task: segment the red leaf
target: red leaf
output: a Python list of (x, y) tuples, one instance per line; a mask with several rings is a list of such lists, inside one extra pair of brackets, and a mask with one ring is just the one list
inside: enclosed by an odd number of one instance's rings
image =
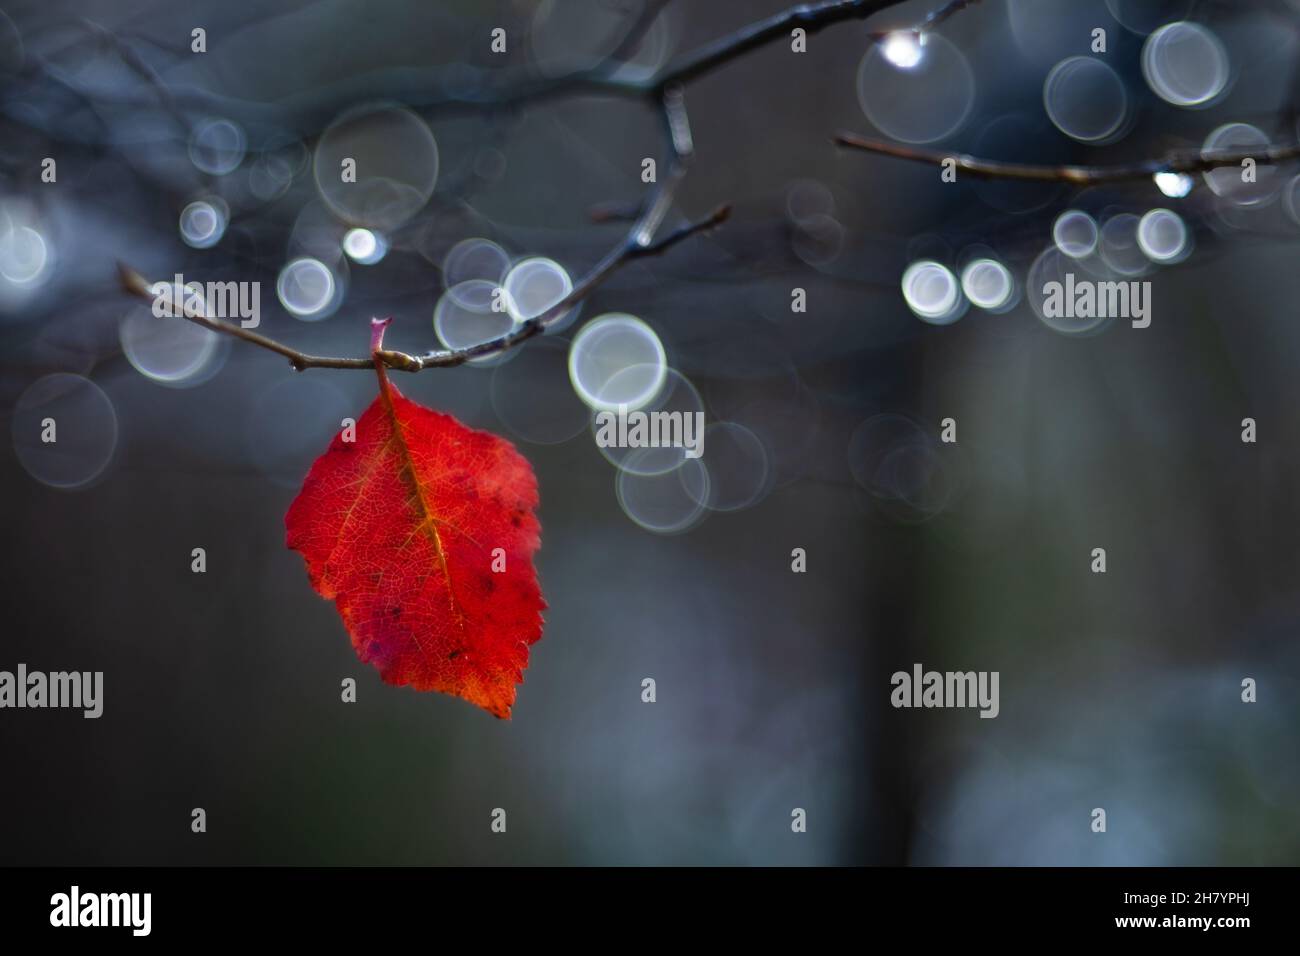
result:
[[(504, 719), (509, 717), (531, 644), (541, 638), (543, 601), (531, 557), (540, 544), (537, 483), (530, 465), (506, 439), (469, 429), (449, 416), (428, 409), (399, 395), (377, 360), (380, 394), (356, 424), (354, 442), (341, 432), (314, 465), (286, 516), (287, 544), (304, 555), (312, 585), (323, 597), (334, 600), (360, 659), (378, 667), (385, 682), (457, 695)], [(379, 348), (383, 325), (379, 325), (373, 348)]]

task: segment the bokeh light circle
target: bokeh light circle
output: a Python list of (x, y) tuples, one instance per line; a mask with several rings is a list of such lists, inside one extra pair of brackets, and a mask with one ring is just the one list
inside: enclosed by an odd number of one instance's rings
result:
[(208, 119), (195, 124), (189, 143), (189, 152), (191, 160), (198, 169), (213, 175), (225, 175), (237, 168), (243, 160), (247, 149), (247, 140), (243, 128), (229, 119)]
[[(406, 108), (385, 105), (360, 107), (344, 113), (321, 135), (315, 151), (313, 167), (318, 191), (332, 211), (349, 224), (390, 233), (417, 213), (432, 195), (439, 173), (439, 154), (433, 134), (425, 122)], [(344, 181), (345, 161), (352, 161), (345, 169), (355, 172), (355, 182)]]
[(1151, 260), (1161, 263), (1172, 263), (1184, 258), (1188, 250), (1188, 230), (1182, 218), (1169, 209), (1157, 208), (1149, 211), (1140, 218), (1137, 237), (1140, 248)]
[(51, 487), (70, 490), (87, 486), (101, 474), (112, 459), (118, 440), (118, 425), (116, 412), (111, 401), (99, 387), (84, 377), (68, 373), (54, 373), (37, 380), (20, 395), (12, 413), (12, 437), (17, 458), (25, 470), (38, 481)]
[(1091, 255), (1096, 249), (1099, 237), (1097, 224), (1091, 216), (1081, 210), (1066, 210), (1056, 218), (1053, 228), (1053, 240), (1060, 251), (1069, 257), (1078, 259)]
[(1283, 191), (1283, 203), (1285, 211), (1294, 223), (1300, 224), (1300, 173), (1290, 178)]
[(1005, 265), (998, 261), (990, 258), (978, 258), (969, 263), (962, 271), (961, 280), (961, 288), (967, 299), (976, 307), (989, 311), (1000, 311), (1012, 302), (1015, 290), (1014, 279)]
[(569, 355), (569, 374), (574, 389), (586, 405), (597, 410), (618, 411), (621, 405), (634, 411), (653, 401), (660, 392), (667, 374), (667, 356), (658, 335), (641, 319), (622, 313), (609, 313), (596, 318), (584, 326), (574, 338)]
[(816, 215), (805, 217), (795, 224), (791, 232), (791, 242), (794, 253), (804, 262), (815, 267), (829, 264), (839, 256), (845, 243), (846, 229), (838, 220), (828, 215)]
[(937, 439), (910, 419), (896, 414), (882, 413), (861, 422), (850, 437), (847, 452), (849, 468), (854, 480), (894, 517), (909, 521), (926, 520), (941, 512), (948, 504), (956, 490), (956, 476), (944, 460)]
[(342, 243), (343, 249), (350, 259), (362, 265), (371, 265), (381, 261), (388, 251), (388, 244), (382, 235), (366, 228), (353, 228), (345, 234)]
[[(596, 441), (597, 448), (610, 463), (621, 469), (632, 470), (639, 474), (652, 475), (663, 474), (678, 468), (686, 458), (686, 448), (674, 446), (642, 449), (627, 448), (616, 445), (605, 446)], [(684, 424), (686, 415), (692, 416), (697, 423), (703, 421), (705, 406), (699, 392), (687, 378), (675, 369), (667, 368), (664, 381), (656, 397), (642, 406), (643, 411), (680, 415)], [(653, 374), (654, 368), (643, 370), (636, 366), (630, 366), (615, 373), (611, 381), (611, 391), (623, 391), (625, 386), (617, 380), (624, 376), (639, 382)], [(590, 414), (593, 437), (599, 433), (598, 419), (602, 413), (598, 411)], [(645, 453), (633, 455), (637, 450)]]
[[(770, 490), (772, 475), (767, 448), (753, 431), (736, 422), (718, 422), (706, 426), (702, 447), (702, 459), (708, 481), (697, 484), (685, 482), (688, 494), (699, 494), (697, 502), (712, 511), (727, 512), (742, 510), (756, 504)], [(683, 459), (683, 466), (694, 459)]]
[(1149, 86), (1162, 100), (1181, 107), (1203, 107), (1211, 104), (1223, 93), (1231, 76), (1228, 55), (1223, 45), (1209, 29), (1197, 23), (1179, 21), (1162, 26), (1150, 35), (1144, 45), (1141, 57), (1142, 73)]
[(836, 210), (836, 202), (830, 188), (823, 182), (813, 179), (800, 179), (789, 184), (786, 191), (785, 209), (787, 217), (791, 223), (797, 224), (807, 220), (825, 216), (834, 217)]
[[(1076, 275), (1080, 265), (1078, 261), (1065, 255), (1055, 244), (1047, 247), (1036, 259), (1028, 271), (1026, 281), (1026, 297), (1034, 314), (1045, 325), (1054, 331), (1067, 336), (1080, 336), (1093, 334), (1108, 320), (1096, 316), (1081, 317), (1068, 314), (1064, 301), (1068, 275)], [(1058, 293), (1062, 308), (1059, 315), (1048, 315), (1046, 305), (1053, 292)], [(1060, 289), (1050, 289), (1051, 283), (1059, 283)]]
[(915, 314), (926, 322), (939, 325), (948, 324), (960, 317), (964, 303), (962, 299), (960, 285), (955, 275), (945, 266), (932, 260), (922, 260), (912, 264), (904, 273), (901, 282), (904, 299)]
[(205, 200), (199, 200), (186, 205), (180, 214), (179, 227), (183, 241), (192, 248), (203, 249), (210, 248), (218, 243), (224, 234), (227, 226), (227, 215), (224, 209), (213, 203)]
[(880, 44), (873, 44), (864, 56), (858, 69), (857, 92), (860, 106), (870, 122), (890, 138), (910, 143), (930, 143), (943, 139), (960, 128), (970, 115), (977, 86), (976, 78), (964, 54), (942, 35), (930, 33), (919, 48), (920, 58), (913, 66), (901, 67), (892, 61)]
[[(1217, 196), (1241, 206), (1261, 205), (1275, 198), (1281, 184), (1277, 166), (1256, 161), (1253, 172), (1254, 182), (1244, 180), (1245, 167), (1239, 162), (1211, 169), (1202, 174), (1207, 185)], [(1220, 126), (1210, 133), (1203, 145), (1202, 155), (1212, 156), (1217, 153), (1238, 153), (1258, 149), (1262, 156), (1271, 140), (1259, 127), (1245, 123), (1235, 122)]]
[(49, 274), (51, 263), (50, 248), (42, 232), (32, 224), (11, 221), (6, 215), (6, 222), (0, 229), (0, 277), (13, 286), (32, 288), (43, 283)]
[(1098, 248), (1100, 257), (1105, 266), (1122, 276), (1137, 276), (1147, 271), (1150, 264), (1139, 242), (1140, 217), (1130, 213), (1120, 213), (1106, 219), (1100, 228)]
[[(513, 266), (506, 275), (503, 284), (507, 306), (516, 320), (521, 322), (541, 315), (569, 295), (574, 287), (567, 271), (552, 259), (541, 257), (530, 257), (522, 260)], [(547, 330), (552, 330), (564, 325), (571, 310), (565, 316), (561, 317)]]
[(206, 380), (212, 364), (218, 353), (219, 335), (177, 315), (155, 316), (149, 306), (133, 308), (123, 318), (119, 326), (119, 339), (128, 362), (144, 376), (156, 382), (172, 386), (189, 386)]
[(284, 194), (292, 184), (296, 172), (290, 159), (286, 156), (278, 154), (264, 154), (251, 161), (248, 171), (249, 190), (256, 197), (264, 202), (268, 202)]
[[(435, 333), (446, 349), (460, 350), (487, 342), (507, 334), (516, 328), (517, 324), (507, 309), (493, 307), (499, 304), (505, 306), (498, 282), (482, 279), (470, 279), (449, 289), (439, 298), (435, 308), (433, 322)], [(511, 353), (486, 354), (469, 360), (472, 365), (495, 365)]]
[(277, 280), (277, 295), (284, 308), (298, 318), (310, 321), (326, 318), (337, 306), (339, 298), (337, 281), (333, 272), (323, 263), (317, 259), (304, 257), (290, 261), (281, 271)]
[(886, 60), (899, 69), (909, 70), (919, 65), (923, 57), (923, 46), (926, 36), (916, 31), (904, 30), (890, 33), (881, 42), (881, 51)]
[[(527, 34), (531, 66), (544, 76), (562, 76), (601, 65), (614, 53), (627, 29), (627, 8), (601, 0), (544, 0), (530, 5), (534, 13)], [(644, 80), (663, 64), (670, 51), (671, 38), (668, 17), (658, 16), (648, 27), (635, 49), (625, 51), (623, 62), (612, 74), (630, 80)]]
[(486, 280), (495, 283), (503, 282), (512, 262), (510, 256), (500, 245), (485, 238), (468, 238), (458, 242), (448, 250), (441, 264), (444, 288), (450, 289), (464, 282), (472, 280)]
[(701, 502), (709, 499), (709, 476), (700, 459), (686, 459), (679, 468), (660, 474), (640, 474), (639, 458), (655, 449), (637, 449), (629, 458), (629, 467), (618, 472), (615, 481), (617, 499), (624, 513), (635, 523), (646, 530), (663, 535), (678, 534), (689, 530), (705, 517), (707, 509)]
[(1194, 0), (1105, 0), (1107, 8), (1116, 21), (1132, 32), (1143, 35), (1148, 34), (1162, 25), (1185, 18), (1192, 8)]
[(1074, 139), (1084, 142), (1100, 142), (1110, 140), (1123, 127), (1128, 111), (1128, 96), (1122, 80), (1113, 68), (1101, 60), (1092, 57), (1076, 56), (1063, 60), (1052, 69), (1044, 82), (1043, 101), (1049, 117), (1059, 130)]

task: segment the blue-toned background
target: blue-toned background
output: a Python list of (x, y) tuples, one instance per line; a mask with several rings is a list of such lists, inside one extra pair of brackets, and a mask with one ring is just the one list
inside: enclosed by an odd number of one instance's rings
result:
[[(317, 354), (364, 355), (370, 315), (393, 315), (388, 344), (414, 352), (438, 346), (432, 319), (451, 279), (447, 255), (465, 239), (477, 255), (546, 256), (576, 280), (619, 239), (625, 224), (591, 219), (642, 198), (641, 159), (663, 153), (655, 111), (637, 99), (567, 95), (500, 109), (482, 105), (506, 71), (531, 84), (600, 62), (642, 9), (636, 2), (231, 3), (5, 2), (0, 41), (0, 669), (104, 670), (105, 713), (0, 710), (0, 862), (20, 864), (1215, 864), (1295, 864), (1300, 843), (1300, 564), (1296, 165), (1265, 169), (1249, 195), (1197, 178), (1185, 199), (1140, 182), (1098, 189), (939, 180), (937, 168), (836, 148), (840, 130), (1011, 161), (1099, 163), (1160, 155), (1242, 122), (1273, 142), (1295, 141), (1300, 4), (988, 0), (951, 17), (927, 43), (920, 74), (883, 62), (867, 30), (917, 22), (933, 5), (914, 1), (812, 34), (802, 55), (781, 39), (687, 86), (697, 156), (667, 225), (734, 203), (725, 227), (628, 266), (593, 293), (571, 325), (493, 364), (395, 377), (407, 396), (513, 439), (536, 468), (542, 494), (540, 576), (551, 609), (508, 724), (452, 698), (389, 687), (356, 659), (335, 609), (312, 592), (300, 557), (284, 548), (283, 516), (313, 458), (376, 391), (367, 371), (303, 371), (246, 343), (163, 329), (116, 284), (118, 260), (152, 278), (260, 282), (262, 332)], [(566, 363), (581, 325), (610, 311), (644, 320), (710, 420), (740, 429), (703, 459), (725, 510), (625, 476), (596, 448)], [(1152, 282), (1152, 326), (1117, 322), (1070, 336), (1037, 317), (1024, 288), (1061, 212), (1078, 208), (1100, 223), (1156, 207), (1174, 210), (1188, 230), (1182, 262), (1157, 266), (1121, 236), (1092, 266)], [(931, 258), (957, 273), (975, 255), (1004, 264), (1018, 289), (1006, 312), (969, 308), (949, 325), (928, 324), (910, 308), (899, 282), (909, 263)], [(624, 76), (646, 76), (676, 55), (784, 8), (781, 0), (674, 1), (647, 32)], [(1000, 715), (891, 709), (889, 675), (919, 662), (932, 669), (1000, 671)], [(1187, 19), (1214, 33), (1224, 57), (1141, 63), (1152, 29)], [(334, 186), (335, 147), (384, 169), (386, 187), (360, 201)], [(311, 312), (315, 273), (276, 292), (286, 265), (315, 259), (333, 282), (329, 305)], [(344, 255), (343, 235), (361, 222), (389, 246), (370, 266)], [(1082, 55), (1105, 69), (1044, 97), (1054, 66)], [(42, 401), (57, 408), (64, 442), (56, 451), (32, 440)], [(220, 239), (201, 249), (208, 220), (181, 222), (194, 201), (220, 215)], [(392, 124), (339, 130), (340, 116), (382, 107)], [(1212, 91), (1203, 103), (1171, 104), (1174, 81)], [(191, 808), (206, 808), (208, 833), (190, 833)], [(1240, 702), (1241, 678), (1258, 681), (1258, 703)], [(1089, 832), (1092, 808), (1107, 809), (1107, 833)], [(207, 573), (190, 573), (192, 548), (207, 549)], [(358, 680), (358, 702), (340, 702), (342, 678)], [(492, 28), (507, 30), (507, 53), (489, 52)], [(808, 833), (790, 832), (794, 807), (807, 809)], [(506, 835), (488, 829), (495, 807), (508, 811)], [(1257, 419), (1258, 442), (1241, 442), (1242, 418)], [(806, 549), (807, 573), (791, 573), (791, 549)], [(641, 703), (642, 678), (656, 679), (657, 703)], [(957, 444), (938, 440), (946, 417), (957, 420)], [(1107, 573), (1089, 571), (1095, 547), (1107, 549)], [(57, 182), (41, 182), (42, 158), (57, 159)], [(1107, 53), (1089, 51), (1095, 27), (1107, 30)], [(206, 30), (207, 53), (190, 52), (193, 28)]]

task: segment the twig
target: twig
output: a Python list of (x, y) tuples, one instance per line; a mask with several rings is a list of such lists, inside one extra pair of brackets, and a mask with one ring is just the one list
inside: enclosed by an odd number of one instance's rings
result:
[(1274, 164), (1300, 158), (1300, 142), (1262, 145), (1251, 149), (1241, 148), (1226, 150), (1178, 150), (1160, 157), (1123, 164), (1087, 166), (1067, 165), (1039, 165), (988, 160), (949, 151), (913, 147), (842, 132), (833, 137), (838, 145), (915, 162), (937, 165), (950, 158), (959, 172), (977, 178), (1045, 182), (1061, 182), (1079, 185), (1088, 185), (1147, 179), (1161, 172), (1182, 173), (1203, 172), (1226, 166), (1239, 166), (1244, 159), (1251, 159), (1260, 164)]
[(616, 64), (615, 69), (621, 69), (629, 58), (636, 53), (640, 45), (663, 11), (673, 0), (646, 0), (642, 9), (620, 41), (605, 58), (605, 65)]
[[(277, 341), (236, 324), (189, 308), (184, 303), (178, 311), (174, 304), (177, 297), (176, 290), (172, 291), (168, 311), (171, 316), (184, 318), (211, 331), (230, 335), (277, 353), (289, 359), (296, 369), (336, 361), (307, 355)], [(117, 265), (120, 284), (125, 291), (151, 302), (158, 300), (152, 284), (139, 273), (119, 261)]]
[[(673, 83), (684, 83), (735, 59), (779, 37), (787, 37), (791, 28), (800, 27), (811, 35), (833, 24), (849, 20), (861, 20), (899, 4), (905, 0), (825, 0), (819, 3), (802, 4), (740, 29), (687, 54), (670, 64), (648, 81), (651, 90), (660, 90)], [(979, 0), (952, 0), (928, 15), (919, 23), (906, 28), (918, 32), (929, 30)], [(874, 43), (893, 31), (874, 31), (868, 36)]]
[(177, 104), (174, 96), (158, 74), (130, 45), (105, 27), (87, 18), (81, 18), (81, 24), (102, 43), (111, 47), (125, 66), (142, 79), (156, 94), (161, 104), (183, 130), (187, 137), (192, 134), (192, 124)]
[[(384, 350), (378, 353), (390, 369), (413, 372), (428, 368), (458, 366), (470, 360), (510, 348), (542, 332), (588, 295), (626, 261), (660, 254), (685, 239), (719, 225), (729, 217), (732, 207), (723, 204), (703, 219), (683, 225), (656, 242), (641, 247), (632, 237), (632, 232), (573, 287), (570, 294), (540, 315), (525, 321), (515, 330), (498, 338), (458, 350), (435, 350), (419, 355), (393, 350)], [(233, 336), (284, 356), (296, 371), (310, 368), (373, 369), (373, 359), (314, 356), (231, 322), (191, 310), (170, 308), (171, 316), (185, 318), (212, 331)], [(123, 289), (152, 303), (156, 299), (151, 285), (143, 276), (119, 262), (119, 278)]]
[[(307, 136), (338, 115), (340, 103), (379, 99), (396, 100), (425, 115), (450, 115), (508, 109), (568, 96), (606, 95), (657, 100), (668, 87), (693, 80), (789, 34), (793, 27), (803, 28), (810, 35), (836, 23), (866, 19), (906, 0), (826, 0), (796, 5), (783, 12), (741, 28), (679, 56), (648, 77), (626, 76), (623, 63), (608, 57), (596, 65), (560, 76), (540, 78), (517, 70), (482, 70), (496, 79), (470, 95), (445, 93), (438, 70), (399, 68), (388, 69), (268, 103), (215, 95), (192, 87), (173, 88), (172, 97), (176, 106), (231, 118), (247, 125), (275, 125)], [(950, 0), (917, 24), (902, 29), (928, 30), (979, 0)], [(156, 105), (147, 98), (127, 93), (111, 98), (114, 106), (146, 108)], [(642, 15), (627, 35), (634, 38), (654, 21)], [(868, 33), (868, 41), (878, 40), (890, 31)]]
[[(320, 368), (371, 369), (376, 357), (391, 369), (414, 372), (433, 367), (449, 367), (508, 349), (544, 331), (590, 294), (606, 278), (629, 260), (659, 254), (685, 239), (722, 223), (730, 215), (730, 205), (719, 206), (706, 218), (688, 223), (655, 240), (695, 153), (682, 91), (683, 84), (770, 42), (797, 26), (811, 34), (840, 21), (865, 19), (904, 0), (825, 0), (819, 3), (804, 4), (745, 27), (682, 56), (647, 79), (639, 80), (616, 76), (623, 65), (610, 57), (594, 68), (494, 98), (477, 100), (479, 106), (508, 106), (561, 93), (601, 91), (648, 96), (659, 102), (669, 151), (666, 174), (643, 203), (621, 242), (608, 252), (561, 301), (502, 336), (463, 349), (430, 351), (419, 355), (393, 350), (378, 350), (373, 357), (339, 358), (309, 355), (239, 325), (182, 308), (178, 315), (216, 332), (232, 335), (285, 356), (295, 369)], [(618, 50), (632, 50), (668, 0), (656, 0), (632, 26)], [(979, 0), (950, 0), (910, 29), (926, 31)], [(125, 290), (153, 301), (149, 283), (138, 273), (119, 263), (119, 274)], [(869, 35), (874, 42), (888, 34), (879, 30)]]
[[(457, 366), (473, 359), (508, 349), (544, 331), (590, 294), (612, 273), (629, 260), (661, 254), (681, 241), (716, 226), (729, 218), (730, 206), (723, 204), (703, 219), (687, 223), (655, 241), (654, 237), (662, 224), (693, 153), (684, 102), (680, 90), (671, 90), (664, 96), (663, 113), (671, 149), (666, 177), (646, 199), (641, 213), (620, 241), (575, 285), (569, 295), (539, 315), (526, 320), (508, 334), (458, 350), (434, 350), (417, 356), (392, 349), (374, 353), (391, 369), (413, 372), (428, 368)], [(309, 368), (370, 369), (375, 365), (372, 357), (342, 358), (310, 355), (234, 323), (183, 307), (170, 313), (218, 333), (228, 334), (284, 356), (297, 371)], [(152, 302), (156, 299), (150, 283), (138, 273), (119, 262), (119, 278), (125, 291)]]

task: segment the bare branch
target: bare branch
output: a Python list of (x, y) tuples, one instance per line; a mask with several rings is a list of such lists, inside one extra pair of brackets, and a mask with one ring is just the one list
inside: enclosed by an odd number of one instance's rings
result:
[(707, 217), (684, 224), (657, 241), (631, 251), (628, 255), (629, 259), (648, 257), (660, 254), (672, 246), (691, 236), (718, 226), (728, 219), (732, 208), (730, 204), (724, 204), (715, 208)]
[[(812, 33), (838, 22), (866, 18), (904, 0), (825, 0), (819, 3), (804, 4), (745, 27), (681, 57), (648, 79), (634, 81), (616, 76), (622, 64), (611, 57), (589, 70), (475, 102), (480, 106), (506, 106), (563, 93), (599, 91), (650, 96), (659, 102), (669, 153), (666, 172), (652, 192), (645, 198), (623, 239), (576, 284), (568, 296), (538, 316), (530, 318), (506, 335), (459, 350), (435, 350), (418, 355), (392, 350), (378, 350), (373, 357), (342, 358), (311, 356), (236, 324), (181, 308), (179, 315), (215, 332), (232, 335), (286, 357), (295, 369), (318, 368), (370, 369), (376, 356), (390, 369), (413, 372), (432, 367), (451, 367), (513, 347), (552, 326), (628, 260), (660, 254), (685, 239), (723, 223), (730, 215), (730, 205), (721, 205), (703, 219), (687, 223), (655, 240), (672, 206), (680, 184), (695, 154), (682, 85), (783, 35), (795, 25)], [(617, 50), (630, 53), (669, 0), (653, 0), (634, 23)], [(926, 31), (979, 0), (951, 0), (910, 29)], [(150, 284), (136, 272), (119, 263), (122, 286), (130, 293), (153, 300)], [(887, 34), (878, 31), (870, 35), (875, 41)]]
[[(980, 2), (980, 0), (951, 0), (947, 4), (931, 12), (919, 23), (909, 29), (919, 33), (931, 30), (966, 8)], [(876, 31), (870, 35), (873, 39), (878, 41), (885, 38), (891, 31)]]
[[(367, 359), (363, 365), (351, 364), (352, 360), (332, 359), (308, 355), (261, 334), (254, 332), (239, 325), (186, 307), (183, 301), (179, 311), (175, 306), (176, 295), (174, 291), (167, 306), (171, 316), (184, 318), (214, 332), (230, 335), (282, 355), (298, 370), (309, 367), (336, 367), (340, 368), (373, 367)], [(157, 299), (152, 284), (136, 271), (120, 262), (117, 267), (119, 280), (124, 290), (151, 303)]]
[[(777, 38), (788, 37), (790, 30), (798, 26), (811, 35), (833, 24), (849, 20), (862, 20), (891, 7), (899, 5), (905, 0), (824, 0), (824, 2), (798, 5), (766, 19), (744, 27), (683, 56), (669, 65), (649, 81), (650, 89), (661, 90), (674, 83), (685, 83), (768, 43)], [(923, 21), (908, 28), (919, 32), (930, 29), (979, 0), (952, 0), (929, 14)], [(873, 41), (881, 39), (892, 31), (876, 31), (869, 36)]]
[(1269, 144), (1249, 149), (1213, 150), (1182, 150), (1171, 152), (1162, 157), (1121, 164), (1087, 166), (1065, 165), (1060, 166), (1017, 163), (983, 159), (949, 151), (914, 147), (842, 132), (834, 136), (834, 142), (842, 146), (915, 162), (937, 165), (948, 159), (954, 160), (957, 171), (976, 178), (1065, 183), (1088, 185), (1148, 179), (1159, 173), (1198, 173), (1226, 166), (1239, 166), (1243, 160), (1251, 159), (1260, 164), (1276, 164), (1300, 158), (1300, 142)]
[[(745, 26), (678, 57), (649, 77), (626, 76), (623, 63), (610, 56), (593, 66), (555, 77), (540, 77), (528, 70), (481, 70), (486, 83), (470, 95), (446, 93), (439, 70), (398, 68), (379, 71), (269, 103), (218, 95), (189, 86), (171, 90), (172, 103), (181, 108), (230, 117), (246, 124), (276, 125), (306, 135), (339, 114), (340, 104), (363, 99), (392, 99), (428, 116), (491, 112), (569, 96), (606, 95), (656, 100), (668, 86), (689, 82), (788, 34), (797, 26), (812, 34), (836, 23), (866, 19), (906, 0), (824, 0), (796, 5), (783, 12)], [(979, 0), (950, 0), (918, 23), (900, 29), (929, 30)], [(634, 48), (640, 34), (651, 25), (662, 4), (650, 4), (634, 22), (619, 49)], [(153, 91), (142, 97), (129, 91), (110, 99), (113, 106), (147, 108), (154, 106)], [(878, 40), (891, 31), (868, 33), (868, 40)]]
[(171, 91), (152, 67), (127, 43), (110, 30), (87, 18), (82, 18), (80, 23), (101, 42), (111, 47), (124, 64), (154, 90), (161, 104), (185, 132), (187, 136), (192, 132), (192, 124), (177, 104)]
[(627, 60), (636, 53), (639, 46), (660, 15), (672, 0), (646, 0), (644, 6), (618, 44), (605, 59), (607, 65), (616, 65), (615, 68), (620, 68), (625, 65)]
[[(575, 286), (569, 295), (539, 315), (529, 319), (506, 335), (459, 350), (435, 350), (417, 356), (396, 350), (381, 350), (375, 353), (389, 369), (413, 372), (435, 367), (451, 367), (510, 348), (543, 332), (589, 295), (614, 272), (629, 260), (661, 254), (681, 241), (721, 224), (730, 215), (730, 205), (720, 206), (703, 219), (687, 223), (655, 242), (654, 237), (662, 224), (693, 153), (684, 101), (680, 90), (674, 89), (664, 94), (663, 109), (665, 128), (669, 131), (670, 151), (668, 173), (643, 203), (642, 211), (621, 239)], [(234, 336), (286, 357), (297, 371), (309, 368), (373, 369), (374, 357), (339, 358), (310, 355), (230, 322), (183, 308), (172, 313), (213, 331)], [(119, 263), (119, 274), (124, 290), (153, 302), (155, 297), (150, 284), (138, 273)]]

